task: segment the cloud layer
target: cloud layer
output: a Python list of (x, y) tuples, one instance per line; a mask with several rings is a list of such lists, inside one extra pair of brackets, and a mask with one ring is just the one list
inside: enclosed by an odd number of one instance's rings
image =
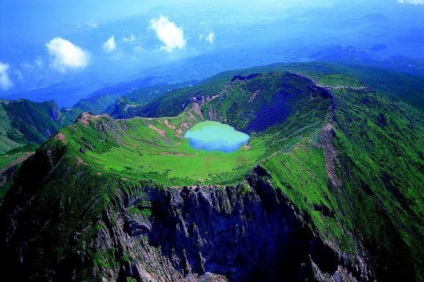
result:
[(0, 90), (5, 91), (6, 91), (13, 87), (14, 86), (9, 76), (8, 71), (10, 67), (8, 64), (3, 64), (5, 63), (0, 62)]
[(60, 37), (56, 37), (46, 44), (50, 57), (50, 61), (51, 67), (63, 73), (70, 69), (81, 69), (85, 68), (88, 64), (89, 58), (89, 54), (78, 46), (67, 40)]
[(135, 41), (135, 37), (132, 33), (129, 37), (123, 37), (122, 40), (124, 42), (133, 42)]
[(91, 28), (96, 29), (98, 27), (98, 23), (94, 22), (96, 21), (91, 20), (85, 23)]
[(424, 5), (424, 0), (397, 0), (398, 3), (403, 4), (421, 5)]
[(115, 41), (114, 36), (111, 36), (103, 45), (103, 49), (107, 52), (111, 52), (115, 50), (117, 46)]
[(208, 32), (210, 33), (206, 36), (205, 40), (212, 44), (213, 44), (215, 40), (215, 33), (213, 32)]
[(165, 45), (161, 47), (161, 49), (171, 53), (175, 49), (180, 49), (184, 48), (186, 44), (186, 40), (184, 37), (184, 32), (182, 28), (178, 27), (175, 23), (171, 21), (165, 16), (161, 16), (158, 18), (151, 19), (149, 28), (155, 31), (157, 38)]
[(210, 31), (205, 37), (203, 34), (200, 34), (198, 37), (199, 41), (203, 41), (204, 40), (210, 43), (211, 44), (213, 44), (215, 41), (216, 37), (214, 32)]

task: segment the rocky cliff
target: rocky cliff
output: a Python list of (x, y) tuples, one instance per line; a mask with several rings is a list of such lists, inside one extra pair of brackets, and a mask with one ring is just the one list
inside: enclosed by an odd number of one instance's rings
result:
[[(222, 91), (193, 96), (192, 106), (177, 117), (149, 118), (114, 120), (107, 116), (82, 114), (75, 124), (62, 130), (47, 142), (22, 164), (0, 210), (0, 281), (11, 281), (304, 281), (422, 281), (424, 276), (423, 236), (424, 130), (422, 112), (404, 104), (395, 102), (365, 86), (334, 85), (333, 76), (320, 82), (298, 75), (284, 72), (259, 75), (248, 80), (239, 78), (224, 85)], [(250, 146), (230, 156), (213, 153), (194, 152), (183, 140), (182, 134), (201, 120), (221, 117), (238, 128), (246, 128), (258, 118), (263, 120), (263, 112), (268, 114), (267, 130), (252, 133)], [(288, 106), (289, 117), (274, 125), (274, 114), (280, 116), (287, 111), (273, 111), (278, 101)], [(199, 175), (211, 166), (211, 162), (222, 169)], [(188, 101), (185, 96), (176, 95), (176, 101)], [(226, 167), (229, 161), (235, 161), (233, 166)], [(251, 120), (244, 119), (247, 112)]]
[(48, 210), (39, 209), (35, 211), (35, 220), (28, 218), (28, 207), (37, 206), (38, 199), (27, 196), (37, 191), (37, 183), (48, 177), (63, 157), (63, 150), (39, 152), (25, 164), (23, 171), (37, 167), (30, 178), (15, 185), (22, 187), (12, 191), (2, 211), (1, 253), (5, 255), (2, 259), (2, 278), (8, 281), (15, 279), (22, 281), (78, 281), (82, 280), (135, 281), (293, 281), (301, 280), (340, 281), (368, 280), (374, 276), (363, 262), (366, 257), (351, 258), (321, 240), (315, 233), (314, 227), (307, 215), (298, 210), (280, 190), (275, 190), (267, 180), (268, 174), (263, 168), (257, 166), (244, 183), (237, 186), (176, 187), (168, 188), (150, 186), (116, 190), (116, 196), (104, 210), (101, 216), (85, 226), (72, 230), (72, 235), (60, 257), (49, 256), (58, 245), (53, 234), (50, 248), (43, 247), (48, 239), (43, 232), (46, 226), (54, 226), (60, 230), (59, 219), (66, 216), (59, 204), (53, 203)]
[(326, 244), (316, 235), (307, 217), (294, 207), (283, 193), (274, 189), (264, 178), (266, 171), (258, 166), (248, 179), (248, 184), (223, 187), (210, 186), (206, 187), (160, 188), (147, 188), (126, 195), (122, 194), (116, 203), (108, 208), (99, 226), (100, 230), (91, 246), (96, 252), (109, 255), (101, 259), (114, 266), (96, 265), (93, 275), (108, 279), (124, 281), (130, 277), (140, 281), (303, 281), (309, 280), (326, 281), (345, 281), (370, 280), (374, 275), (368, 271), (363, 257), (351, 258)]

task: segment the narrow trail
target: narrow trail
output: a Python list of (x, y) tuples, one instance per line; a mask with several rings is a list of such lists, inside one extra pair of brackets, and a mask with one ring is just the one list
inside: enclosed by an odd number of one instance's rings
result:
[(293, 75), (307, 80), (314, 87), (321, 89), (327, 97), (328, 96), (331, 100), (331, 114), (330, 119), (323, 127), (320, 132), (320, 144), (324, 150), (325, 158), (325, 163), (327, 174), (332, 184), (336, 187), (341, 187), (343, 184), (336, 172), (336, 164), (339, 164), (340, 162), (338, 158), (338, 152), (334, 144), (334, 138), (337, 136), (335, 128), (335, 123), (336, 125), (338, 119), (336, 110), (337, 108), (337, 101), (334, 95), (331, 90), (336, 90), (345, 89), (357, 91), (361, 91), (368, 90), (368, 87), (361, 87), (339, 86), (323, 86), (319, 84), (314, 80), (308, 77), (304, 76), (300, 74), (291, 74)]
[(22, 156), (15, 160), (11, 162), (11, 163), (0, 170), (0, 175), (7, 171), (9, 169), (19, 164), (24, 162), (24, 161), (36, 153), (34, 152), (27, 152), (22, 155)]
[(328, 86), (317, 84), (315, 84), (317, 87), (329, 89), (334, 90), (344, 90), (342, 89), (358, 91), (368, 90), (369, 88), (365, 86), (356, 87), (346, 86)]

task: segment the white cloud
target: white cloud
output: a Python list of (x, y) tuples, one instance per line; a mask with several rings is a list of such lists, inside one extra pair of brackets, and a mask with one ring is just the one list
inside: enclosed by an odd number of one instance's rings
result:
[(158, 39), (165, 45), (161, 47), (161, 50), (164, 50), (168, 52), (172, 52), (176, 48), (180, 49), (184, 48), (186, 44), (186, 40), (184, 37), (184, 32), (182, 28), (176, 26), (176, 24), (168, 19), (166, 16), (161, 16), (158, 18), (151, 19), (149, 28), (155, 31)]
[(111, 36), (103, 45), (103, 49), (107, 52), (111, 52), (115, 50), (117, 46), (115, 41), (114, 36)]
[(89, 58), (89, 54), (83, 49), (67, 40), (60, 37), (56, 37), (46, 44), (50, 57), (50, 63), (51, 67), (63, 73), (70, 69), (81, 69), (85, 68), (88, 64)]
[(135, 41), (135, 37), (132, 33), (129, 37), (123, 37), (122, 40), (124, 42), (133, 42)]
[(92, 28), (95, 29), (98, 27), (98, 23), (94, 22), (96, 21), (91, 20), (85, 23), (87, 24), (87, 25)]
[(216, 38), (215, 33), (211, 31), (212, 32), (209, 32), (207, 36), (205, 36), (202, 34), (199, 35), (198, 38), (199, 41), (203, 41), (204, 40), (210, 43), (211, 44), (213, 44), (214, 43)]
[(9, 76), (8, 71), (10, 67), (8, 64), (3, 64), (5, 63), (0, 62), (0, 90), (6, 91), (13, 87), (14, 86)]
[(205, 40), (212, 44), (214, 43), (216, 36), (215, 38), (215, 33), (213, 32), (208, 32), (210, 33), (206, 36)]
[(403, 4), (421, 5), (424, 5), (424, 0), (397, 0), (398, 3)]

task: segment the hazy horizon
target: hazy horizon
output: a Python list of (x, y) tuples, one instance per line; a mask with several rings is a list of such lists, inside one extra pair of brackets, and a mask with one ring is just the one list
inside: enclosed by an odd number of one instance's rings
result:
[(159, 77), (170, 83), (193, 79), (201, 79), (224, 70), (281, 62), (306, 61), (318, 58), (336, 46), (347, 46), (373, 60), (381, 60), (395, 56), (400, 56), (418, 59), (424, 59), (424, 0), (364, 1), (277, 1), (271, 0), (258, 2), (234, 1), (229, 4), (223, 1), (216, 1), (212, 4), (205, 1), (184, 1), (177, 3), (170, 1), (106, 1), (89, 1), (76, 0), (63, 3), (49, 0), (35, 1), (2, 1), (0, 3), (0, 27), (1, 31), (0, 60), (0, 98), (12, 99), (23, 98), (38, 101), (54, 99), (60, 106), (70, 106), (79, 100), (102, 88), (152, 76)]

